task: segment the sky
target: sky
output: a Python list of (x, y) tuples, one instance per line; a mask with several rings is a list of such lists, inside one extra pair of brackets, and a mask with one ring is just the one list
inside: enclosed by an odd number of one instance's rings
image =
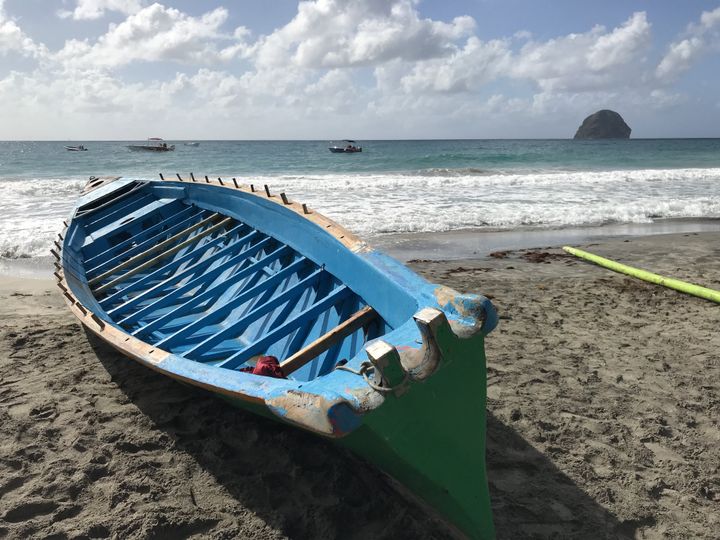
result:
[(720, 137), (720, 0), (319, 0), (296, 2), (285, 0), (178, 0), (159, 2), (143, 0), (0, 0), (0, 140), (125, 140), (159, 136), (169, 139), (309, 139), (570, 138), (586, 116), (604, 107), (618, 111), (633, 130), (632, 137)]

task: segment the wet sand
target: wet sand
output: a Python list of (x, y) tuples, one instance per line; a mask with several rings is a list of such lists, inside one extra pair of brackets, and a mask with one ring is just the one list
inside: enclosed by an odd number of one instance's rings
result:
[[(554, 248), (505, 251), (492, 256), (466, 260), (411, 262), (411, 266), (432, 281), (492, 296), (503, 320), (487, 341), (489, 363), (488, 470), (498, 538), (714, 538), (720, 527), (720, 306), (586, 264)], [(49, 279), (0, 278), (0, 538), (237, 538), (449, 538), (446, 528), (395, 491), (383, 477), (326, 441), (230, 407), (203, 392), (165, 379), (85, 336)], [(611, 239), (584, 248), (617, 260), (720, 289), (720, 232)]]

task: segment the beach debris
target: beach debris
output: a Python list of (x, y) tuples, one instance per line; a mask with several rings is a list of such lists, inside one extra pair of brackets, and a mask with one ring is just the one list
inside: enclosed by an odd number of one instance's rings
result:
[(542, 263), (549, 264), (552, 260), (565, 259), (568, 257), (566, 254), (558, 253), (554, 253), (543, 251), (532, 250), (522, 254), (521, 257), (528, 262), (537, 264)]
[(510, 251), (497, 251), (490, 253), (489, 256), (498, 259), (504, 259), (508, 257), (510, 253)]

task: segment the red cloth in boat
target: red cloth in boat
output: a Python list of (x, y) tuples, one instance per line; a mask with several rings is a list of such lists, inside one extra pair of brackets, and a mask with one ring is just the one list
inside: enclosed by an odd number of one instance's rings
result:
[(277, 358), (273, 356), (261, 356), (255, 365), (240, 369), (240, 371), (250, 373), (257, 375), (279, 378), (286, 378), (284, 374)]

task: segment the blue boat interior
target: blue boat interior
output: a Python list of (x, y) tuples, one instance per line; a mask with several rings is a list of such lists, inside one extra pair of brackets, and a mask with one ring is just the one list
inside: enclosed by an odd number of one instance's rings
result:
[[(253, 365), (260, 355), (274, 355), (282, 362), (292, 357), (300, 360), (287, 377), (304, 382), (329, 373), (340, 362), (358, 355), (367, 341), (385, 335), (414, 312), (414, 303), (391, 287), (383, 290), (383, 303), (404, 307), (391, 324), (381, 313), (387, 310), (372, 306), (347, 283), (351, 280), (334, 275), (325, 263), (323, 253), (339, 253), (336, 257), (358, 257), (346, 250), (338, 250), (338, 240), (297, 214), (255, 195), (218, 187), (170, 183), (161, 186), (134, 180), (93, 199), (78, 208), (68, 231), (65, 254), (67, 264), (82, 284), (86, 296), (104, 320), (151, 345), (193, 361), (235, 371)], [(295, 236), (288, 242), (262, 230), (291, 228)], [(351, 262), (334, 261), (339, 272), (352, 268)], [(260, 215), (271, 216), (273, 222), (260, 230)], [(310, 249), (296, 250), (309, 233), (314, 236), (306, 239)], [(255, 225), (243, 220), (242, 209), (247, 209)], [(256, 212), (258, 205), (266, 205), (271, 212)], [(223, 199), (238, 199), (223, 209)]]

